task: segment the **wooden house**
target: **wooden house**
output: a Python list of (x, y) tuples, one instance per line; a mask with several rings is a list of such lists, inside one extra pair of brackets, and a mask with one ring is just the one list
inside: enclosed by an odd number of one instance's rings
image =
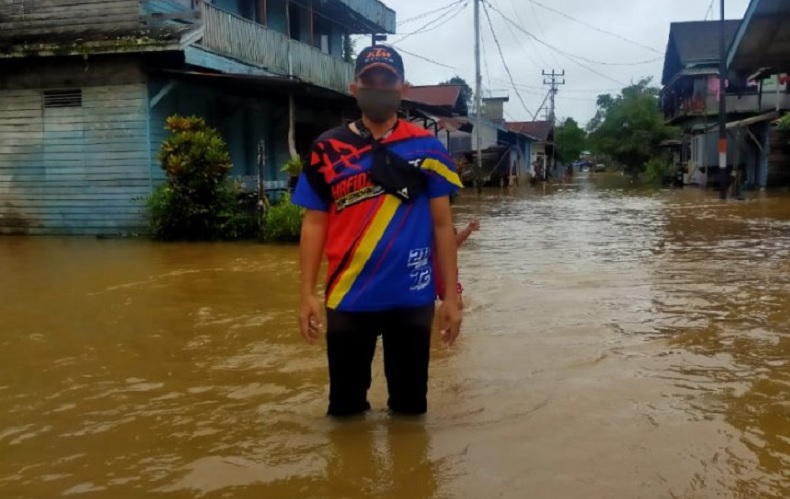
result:
[(531, 175), (535, 175), (535, 166), (539, 163), (544, 165), (544, 172), (550, 172), (554, 165), (554, 136), (555, 126), (549, 121), (533, 121), (529, 122), (506, 122), (507, 128), (514, 132), (530, 138), (530, 147), (526, 157), (528, 159), (527, 172)]
[[(664, 65), (660, 103), (667, 123), (681, 128), (683, 132), (681, 159), (688, 167), (687, 183), (703, 185), (716, 182), (719, 178), (718, 139), (719, 91), (719, 66), (721, 59), (719, 44), (719, 21), (672, 23)], [(735, 136), (734, 125), (779, 108), (786, 108), (790, 103), (786, 86), (778, 76), (762, 83), (728, 72), (726, 102), (728, 127), (731, 131), (728, 135), (727, 168), (742, 170), (748, 185), (764, 188), (768, 176), (760, 171), (759, 149), (763, 146), (753, 140), (744, 141)], [(742, 23), (738, 20), (727, 20), (725, 24), (725, 46), (731, 46)]]
[[(220, 130), (230, 149), (235, 175), (244, 180), (257, 173), (258, 152), (264, 150), (266, 185), (285, 183), (280, 168), (294, 150), (303, 153), (319, 132), (337, 124), (356, 107), (347, 90), (353, 71), (349, 51), (351, 34), (395, 32), (395, 12), (378, 0), (62, 0), (1, 0), (0, 5), (0, 233), (47, 234), (113, 234), (144, 231), (144, 220), (141, 203), (164, 178), (157, 159), (167, 117), (174, 114), (199, 115)], [(296, 132), (289, 143), (290, 124)]]
[(790, 110), (790, 97), (787, 93), (790, 70), (790, 3), (774, 0), (752, 0), (743, 19), (738, 28), (727, 56), (728, 69), (735, 80), (748, 82), (753, 93), (756, 89), (759, 111), (744, 119), (728, 123), (728, 127), (739, 149), (751, 149), (758, 159), (759, 168), (753, 172), (747, 172), (747, 182), (760, 187), (790, 184), (790, 134), (780, 132), (772, 125), (775, 120)]

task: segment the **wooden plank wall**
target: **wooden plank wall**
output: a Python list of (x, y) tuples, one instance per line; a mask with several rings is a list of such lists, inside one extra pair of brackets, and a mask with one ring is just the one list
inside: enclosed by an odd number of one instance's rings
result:
[(45, 35), (55, 36), (83, 32), (130, 32), (140, 27), (140, 5), (139, 1), (119, 0), (0, 0), (0, 39), (21, 39)]
[(42, 99), (43, 91), (53, 87), (25, 88), (0, 88), (0, 233), (53, 234), (112, 234), (143, 231), (144, 226), (140, 203), (135, 198), (149, 196), (151, 188), (150, 152), (147, 126), (148, 94), (145, 82), (133, 82), (104, 85), (69, 86), (82, 89), (82, 106), (76, 107), (44, 108)]

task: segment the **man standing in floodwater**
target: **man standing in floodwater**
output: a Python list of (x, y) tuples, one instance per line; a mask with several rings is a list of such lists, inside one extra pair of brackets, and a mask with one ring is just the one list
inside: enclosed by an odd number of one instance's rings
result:
[(401, 56), (389, 46), (375, 46), (364, 49), (358, 56), (350, 89), (362, 112), (362, 119), (326, 132), (315, 141), (292, 200), (307, 210), (303, 223), (300, 246), (301, 284), (300, 333), (311, 344), (319, 339), (322, 328), (316, 284), (323, 252), (329, 261), (326, 289), (327, 326), (326, 331), (330, 387), (328, 415), (337, 416), (357, 415), (371, 409), (366, 396), (371, 383), (371, 366), (378, 338), (382, 335), (389, 410), (398, 413), (416, 415), (427, 412), (427, 390), (431, 327), (435, 308), (435, 291), (432, 253), (434, 247), (448, 294), (439, 309), (443, 340), (451, 345), (460, 333), (461, 313), (455, 286), (457, 252), (449, 198), (461, 185), (456, 168), (445, 148), (431, 133), (397, 117), (401, 100), (408, 90)]

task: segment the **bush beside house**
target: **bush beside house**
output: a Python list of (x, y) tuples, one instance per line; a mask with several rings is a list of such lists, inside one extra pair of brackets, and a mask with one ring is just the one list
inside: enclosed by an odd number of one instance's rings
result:
[[(241, 185), (228, 177), (232, 167), (227, 146), (217, 130), (207, 126), (205, 120), (196, 116), (184, 117), (176, 115), (168, 118), (165, 128), (173, 134), (162, 145), (159, 155), (160, 164), (167, 176), (166, 181), (156, 189), (147, 202), (147, 208), (151, 237), (158, 240), (202, 241), (252, 239), (259, 237), (268, 242), (291, 242), (299, 240), (303, 210), (291, 203), (289, 193), (277, 204), (266, 207), (264, 211), (255, 208), (256, 199), (244, 193)], [(282, 169), (295, 177), (301, 168), (301, 162), (296, 159), (288, 162)]]

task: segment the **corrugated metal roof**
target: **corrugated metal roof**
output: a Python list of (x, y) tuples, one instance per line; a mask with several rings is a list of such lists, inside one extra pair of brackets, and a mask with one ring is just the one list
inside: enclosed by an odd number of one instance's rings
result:
[[(679, 73), (686, 68), (705, 64), (710, 65), (716, 65), (720, 60), (719, 35), (720, 21), (693, 21), (691, 22), (679, 22), (671, 24), (667, 50), (665, 57), (662, 79), (662, 84), (666, 85)], [(740, 24), (741, 20), (725, 20), (725, 43), (727, 47), (731, 45)]]
[(779, 72), (787, 71), (790, 67), (790, 3), (785, 0), (752, 0), (749, 7), (736, 35), (728, 56), (728, 64), (730, 68), (740, 72), (753, 72), (763, 67), (769, 67)]
[(531, 137), (539, 141), (547, 141), (550, 137), (553, 126), (549, 121), (536, 121), (532, 122), (506, 122), (505, 127), (510, 131)]
[[(719, 21), (695, 21), (689, 22), (671, 23), (670, 38), (674, 40), (681, 63), (685, 66), (707, 62), (716, 62), (720, 60), (719, 36)], [(740, 24), (741, 20), (725, 20), (725, 44), (728, 48), (733, 40)]]
[(461, 96), (462, 86), (446, 84), (446, 85), (414, 86), (409, 88), (408, 100), (433, 106), (440, 107), (455, 108)]

